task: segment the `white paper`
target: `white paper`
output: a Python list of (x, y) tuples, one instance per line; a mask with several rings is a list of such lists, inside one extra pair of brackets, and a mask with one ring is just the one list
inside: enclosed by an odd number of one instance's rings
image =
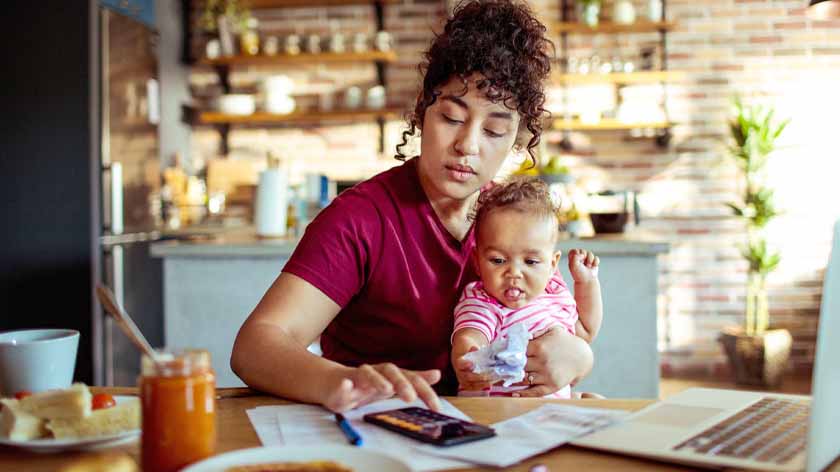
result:
[(629, 414), (627, 411), (617, 410), (586, 408), (556, 404), (547, 404), (525, 414), (492, 425), (498, 436), (456, 446), (441, 448), (425, 445), (414, 446), (418, 450), (443, 457), (462, 459), (476, 464), (500, 467), (507, 467), (528, 458), (554, 448), (586, 433), (600, 429), (621, 420)]
[[(345, 445), (349, 443), (336, 423), (334, 414), (319, 406), (307, 405), (275, 405), (258, 407), (247, 411), (248, 416), (263, 446), (290, 445), (338, 444)], [(431, 471), (470, 467), (469, 463), (436, 455), (421, 453), (416, 449), (417, 441), (363, 421), (363, 416), (368, 413), (414, 406), (425, 407), (422, 402), (407, 403), (396, 398), (373, 403), (343, 414), (364, 440), (362, 447), (392, 456), (405, 463), (416, 471)], [(446, 400), (441, 399), (441, 413), (470, 421), (468, 417)]]

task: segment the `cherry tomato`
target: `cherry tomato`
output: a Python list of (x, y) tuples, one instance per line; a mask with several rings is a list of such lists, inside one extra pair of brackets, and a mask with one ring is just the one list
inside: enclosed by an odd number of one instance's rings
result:
[(93, 395), (92, 400), (92, 409), (95, 410), (108, 408), (112, 407), (116, 405), (115, 399), (109, 394), (104, 393), (101, 393)]
[(16, 393), (15, 393), (14, 397), (19, 400), (27, 397), (32, 395), (31, 391), (24, 390)]

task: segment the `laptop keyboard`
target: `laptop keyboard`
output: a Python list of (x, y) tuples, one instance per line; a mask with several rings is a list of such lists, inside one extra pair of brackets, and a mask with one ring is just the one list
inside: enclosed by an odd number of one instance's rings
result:
[(810, 406), (810, 400), (793, 400), (774, 398), (763, 398), (754, 404), (675, 447), (674, 450), (691, 450), (697, 453), (718, 456), (728, 456), (741, 459), (750, 459), (765, 462), (785, 463), (804, 450), (806, 444)]

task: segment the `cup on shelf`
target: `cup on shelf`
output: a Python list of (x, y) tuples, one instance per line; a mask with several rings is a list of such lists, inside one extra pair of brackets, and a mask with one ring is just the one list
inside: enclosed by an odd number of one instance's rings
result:
[(371, 87), (367, 92), (365, 106), (369, 109), (380, 109), (384, 108), (386, 100), (386, 95), (384, 86), (380, 85)]
[(366, 52), (368, 49), (368, 44), (367, 35), (363, 33), (354, 33), (352, 43), (352, 48), (353, 52), (360, 53)]
[(306, 39), (306, 49), (308, 53), (313, 54), (317, 54), (321, 52), (321, 38), (316, 34), (310, 34)]
[(339, 32), (334, 32), (330, 37), (328, 45), (330, 52), (335, 53), (342, 53), (346, 50), (345, 39), (343, 33)]
[(226, 94), (221, 96), (217, 100), (217, 108), (219, 112), (234, 115), (250, 115), (254, 113), (256, 106), (255, 96), (247, 94)]
[(657, 22), (662, 20), (663, 6), (662, 0), (648, 0), (647, 16), (650, 21)]
[(320, 110), (325, 111), (329, 111), (333, 110), (334, 106), (334, 94), (330, 92), (326, 92), (318, 95), (318, 106)]
[(285, 95), (273, 96), (267, 97), (264, 103), (265, 109), (268, 113), (284, 115), (292, 113), (296, 107), (296, 103), (293, 97)]
[(264, 54), (267, 55), (272, 56), (276, 55), (279, 51), (279, 42), (277, 36), (268, 36), (263, 43), (262, 49)]
[(219, 40), (214, 38), (208, 41), (205, 46), (205, 56), (209, 59), (218, 59), (221, 55), (221, 45)]
[(284, 50), (285, 54), (292, 55), (296, 55), (300, 54), (301, 50), (301, 37), (296, 34), (291, 34), (285, 38), (284, 43)]
[(344, 93), (344, 107), (348, 109), (354, 109), (359, 108), (362, 104), (362, 92), (360, 88), (356, 86), (351, 86), (346, 89)]
[(634, 5), (629, 0), (617, 0), (614, 4), (612, 19), (616, 24), (631, 24), (635, 22), (636, 17)]
[(378, 31), (375, 36), (374, 41), (374, 46), (378, 51), (387, 52), (391, 50), (393, 46), (393, 40), (392, 36), (389, 32), (385, 31)]

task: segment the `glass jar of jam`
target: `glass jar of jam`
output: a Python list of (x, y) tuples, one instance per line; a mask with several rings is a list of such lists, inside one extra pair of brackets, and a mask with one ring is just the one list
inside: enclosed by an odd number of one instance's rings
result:
[(141, 460), (143, 470), (163, 472), (176, 471), (191, 463), (204, 459), (214, 454), (216, 443), (215, 375), (211, 367), (210, 354), (204, 350), (185, 350), (181, 351), (164, 351), (159, 353), (156, 362), (147, 356), (143, 356), (139, 384), (142, 406)]

